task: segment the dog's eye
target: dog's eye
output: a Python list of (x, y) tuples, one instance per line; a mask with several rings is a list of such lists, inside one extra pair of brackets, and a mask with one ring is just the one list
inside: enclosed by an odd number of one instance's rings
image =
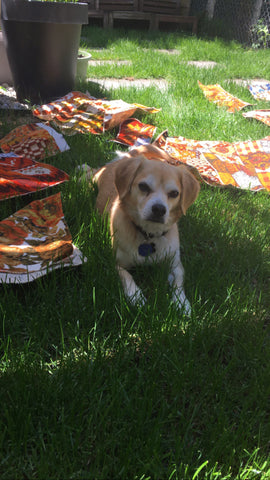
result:
[(176, 190), (173, 190), (169, 192), (168, 195), (169, 198), (176, 198), (179, 194), (180, 193)]
[(148, 194), (149, 194), (151, 190), (149, 186), (146, 182), (140, 182), (138, 185), (139, 188), (141, 192)]

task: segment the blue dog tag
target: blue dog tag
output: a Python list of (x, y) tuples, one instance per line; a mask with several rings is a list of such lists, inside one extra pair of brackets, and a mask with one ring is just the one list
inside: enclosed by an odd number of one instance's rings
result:
[(139, 255), (146, 257), (150, 255), (156, 251), (154, 243), (144, 243), (139, 245), (138, 250)]

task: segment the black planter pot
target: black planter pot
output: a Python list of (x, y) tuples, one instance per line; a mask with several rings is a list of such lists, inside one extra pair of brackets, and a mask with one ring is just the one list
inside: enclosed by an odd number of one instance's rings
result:
[(66, 3), (24, 0), (2, 0), (2, 6), (1, 13), (3, 34), (8, 58), (18, 101), (28, 100), (32, 104), (47, 103), (66, 94), (74, 88), (77, 58), (82, 24), (88, 24), (88, 7), (86, 3)]

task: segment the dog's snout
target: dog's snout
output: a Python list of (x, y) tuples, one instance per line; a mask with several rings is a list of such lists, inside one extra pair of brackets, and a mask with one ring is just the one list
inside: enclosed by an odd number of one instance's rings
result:
[(152, 212), (155, 217), (160, 218), (164, 216), (166, 212), (166, 208), (163, 204), (159, 203), (157, 203), (152, 206)]

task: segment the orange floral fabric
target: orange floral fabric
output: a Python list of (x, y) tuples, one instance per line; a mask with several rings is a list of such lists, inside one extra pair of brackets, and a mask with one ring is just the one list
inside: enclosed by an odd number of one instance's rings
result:
[(64, 218), (60, 193), (41, 200), (36, 200), (6, 219), (0, 222), (0, 283), (23, 283), (31, 281), (46, 274), (50, 271), (56, 268), (81, 264), (83, 260), (81, 253), (72, 243), (71, 234)]
[(112, 100), (112, 101), (97, 99), (86, 94), (74, 91), (50, 104), (40, 106), (33, 110), (33, 114), (39, 118), (46, 121), (51, 121), (67, 135), (71, 135), (77, 133), (83, 133), (102, 134), (104, 131), (109, 130), (122, 123), (123, 121), (132, 116), (137, 109), (150, 113), (155, 113), (160, 110), (153, 107), (149, 107), (138, 104), (129, 104), (121, 100)]
[(165, 150), (171, 155), (175, 164), (187, 164), (194, 171), (197, 176), (201, 177), (206, 183), (220, 185), (231, 185), (239, 188), (248, 189), (255, 191), (263, 189), (270, 190), (270, 136), (260, 140), (235, 143), (212, 141), (199, 141), (187, 139), (183, 137), (169, 137), (167, 132), (163, 132), (155, 142), (156, 145)]
[(199, 86), (208, 100), (215, 103), (219, 106), (223, 106), (227, 108), (228, 111), (232, 113), (238, 111), (247, 106), (252, 104), (243, 101), (232, 95), (224, 90), (219, 84), (211, 85), (203, 85), (199, 80), (198, 83)]
[(151, 140), (156, 131), (156, 127), (152, 125), (146, 124), (141, 122), (135, 118), (131, 118), (124, 121), (120, 126), (118, 135), (114, 141), (120, 143), (124, 145), (133, 146), (139, 146), (139, 145), (151, 143)]
[(11, 131), (11, 132), (0, 140), (0, 147), (4, 153), (12, 152), (18, 155), (29, 157), (33, 160), (40, 160), (52, 155), (65, 151), (69, 149), (68, 145), (61, 134), (57, 133), (54, 129), (41, 123), (34, 123), (26, 125), (20, 126)]
[(53, 166), (43, 163), (39, 163), (27, 158), (22, 157), (11, 153), (12, 154), (0, 154), (0, 200), (22, 195), (24, 195), (56, 185), (69, 180), (69, 176), (64, 172)]

